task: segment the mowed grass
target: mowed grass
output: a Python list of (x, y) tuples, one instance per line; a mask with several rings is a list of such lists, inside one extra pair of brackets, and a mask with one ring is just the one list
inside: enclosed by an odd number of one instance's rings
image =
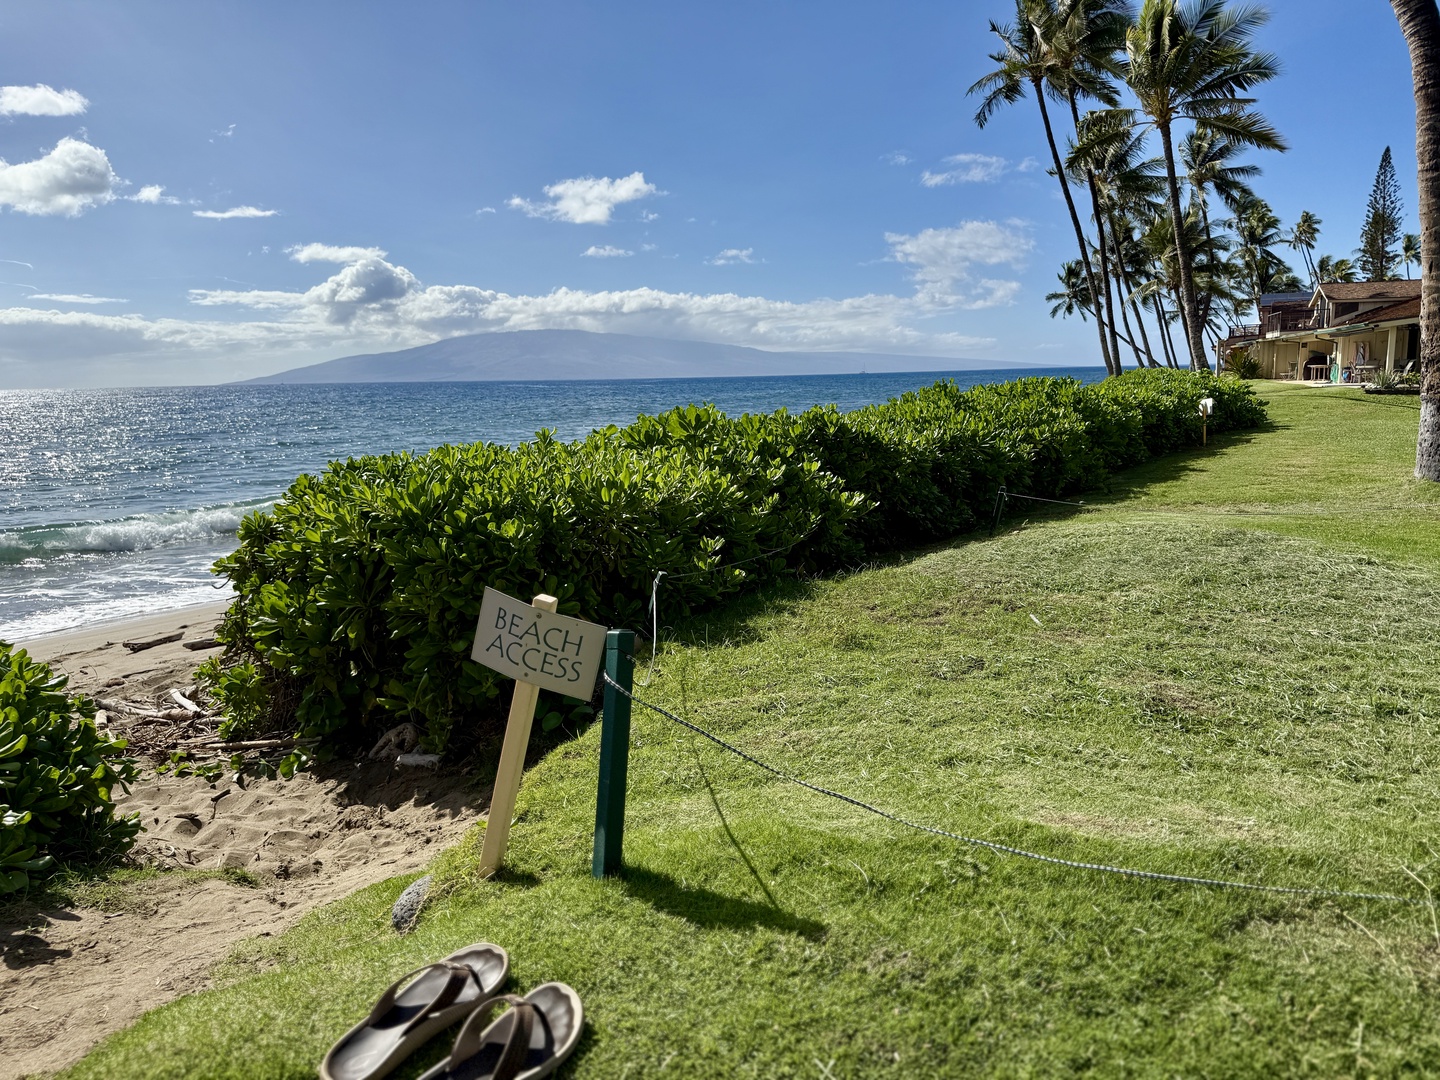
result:
[[(477, 939), (508, 948), (518, 990), (555, 978), (575, 986), (587, 1008), (586, 1036), (565, 1075), (581, 1077), (1169, 1076), (1415, 1076), (1440, 1074), (1440, 932), (1433, 907), (1177, 886), (1049, 866), (918, 833), (779, 781), (649, 712), (636, 708), (624, 878), (589, 877), (599, 726), (552, 750), (527, 773), (503, 879), (476, 881), (480, 832), (439, 860), (440, 894), (405, 938), (388, 930), (388, 907), (408, 879), (386, 882), (311, 915), (284, 937), (247, 943), (218, 971), (220, 988), (173, 1002), (108, 1040), (69, 1074), (78, 1077), (302, 1077), (396, 975)], [(930, 824), (1071, 859), (1270, 884), (1402, 893), (1420, 898), (1439, 883), (1440, 545), (1433, 532), (1440, 490), (1411, 480), (1415, 412), (1349, 392), (1269, 388), (1275, 429), (1139, 469), (1087, 513), (1013, 514), (997, 538), (976, 537), (837, 579), (787, 584), (671, 630), (645, 695), (791, 772)]]

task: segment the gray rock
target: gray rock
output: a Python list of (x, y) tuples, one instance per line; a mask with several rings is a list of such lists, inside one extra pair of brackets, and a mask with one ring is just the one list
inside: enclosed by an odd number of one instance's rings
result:
[(398, 933), (406, 933), (414, 926), (429, 890), (432, 877), (428, 873), (410, 884), (398, 897), (392, 909), (392, 926)]

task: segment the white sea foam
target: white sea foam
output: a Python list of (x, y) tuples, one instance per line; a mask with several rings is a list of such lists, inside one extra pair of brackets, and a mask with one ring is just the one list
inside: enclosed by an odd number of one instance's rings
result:
[(119, 519), (34, 526), (0, 533), (0, 563), (14, 564), (38, 558), (47, 559), (70, 556), (144, 551), (166, 546), (233, 536), (244, 517), (252, 512), (270, 506), (268, 502), (230, 504), (176, 512), (138, 515)]

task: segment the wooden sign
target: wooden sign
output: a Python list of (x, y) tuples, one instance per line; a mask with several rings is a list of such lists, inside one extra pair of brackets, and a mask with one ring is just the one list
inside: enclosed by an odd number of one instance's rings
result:
[(601, 664), (607, 628), (540, 608), (487, 587), (483, 596), (477, 630), (471, 656), (473, 660), (514, 679), (575, 698), (588, 699), (592, 695)]

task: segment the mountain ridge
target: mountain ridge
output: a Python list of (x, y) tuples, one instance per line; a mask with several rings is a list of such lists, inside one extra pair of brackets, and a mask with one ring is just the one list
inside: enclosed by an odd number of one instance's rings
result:
[(775, 352), (742, 346), (576, 330), (522, 330), (464, 335), (402, 350), (348, 356), (241, 381), (249, 385), (366, 382), (545, 381), (746, 376), (847, 373), (857, 371), (884, 372), (1019, 369), (1036, 366), (1017, 362), (900, 354), (853, 352)]

